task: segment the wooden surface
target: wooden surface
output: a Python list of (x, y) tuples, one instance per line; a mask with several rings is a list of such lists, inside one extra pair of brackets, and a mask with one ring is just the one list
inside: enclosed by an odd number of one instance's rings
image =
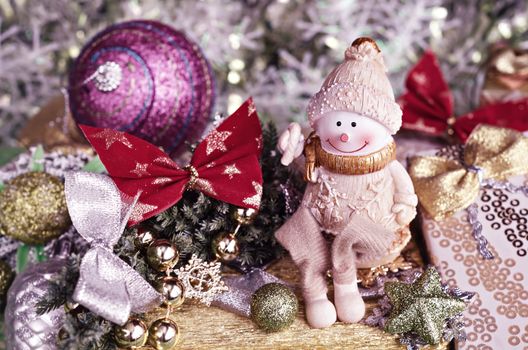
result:
[[(297, 318), (291, 327), (284, 331), (276, 333), (266, 333), (258, 329), (251, 320), (228, 312), (215, 307), (208, 308), (204, 306), (186, 302), (183, 306), (172, 314), (172, 318), (180, 325), (181, 339), (178, 349), (323, 349), (374, 349), (378, 350), (405, 349), (399, 342), (396, 336), (391, 335), (379, 329), (359, 324), (345, 324), (338, 322), (329, 328), (320, 330), (310, 328), (305, 321), (302, 301), (299, 297), (301, 307)], [(269, 268), (268, 272), (294, 284), (298, 281), (299, 276), (298, 271), (290, 258), (284, 258)], [(419, 253), (412, 241), (406, 251), (414, 260), (421, 264)], [(367, 315), (376, 304), (376, 301), (367, 301)], [(434, 349), (447, 349), (446, 344)]]

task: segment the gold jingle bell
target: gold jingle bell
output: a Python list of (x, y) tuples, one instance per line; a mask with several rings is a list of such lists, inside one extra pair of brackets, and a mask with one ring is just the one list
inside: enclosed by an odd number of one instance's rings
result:
[(137, 249), (141, 249), (146, 247), (152, 243), (155, 239), (154, 235), (151, 230), (148, 229), (143, 227), (139, 227), (137, 231), (136, 235), (134, 239), (134, 244)]
[(234, 233), (221, 233), (217, 236), (215, 238), (212, 243), (213, 247), (213, 251), (216, 257), (223, 262), (227, 262), (235, 260), (238, 256), (240, 250), (238, 241)]
[(179, 259), (179, 253), (174, 244), (168, 240), (164, 239), (156, 239), (148, 246), (147, 251), (147, 260), (150, 266), (158, 271), (163, 272), (173, 268), (177, 263)]
[(141, 347), (145, 345), (147, 341), (148, 335), (148, 331), (146, 326), (144, 322), (137, 318), (131, 318), (122, 326), (116, 326), (114, 330), (114, 336), (116, 343), (119, 347), (126, 348), (132, 348)]
[(182, 305), (185, 299), (184, 294), (184, 287), (180, 280), (175, 277), (168, 276), (160, 279), (156, 286), (158, 291), (162, 294), (164, 303), (170, 306), (175, 307)]
[(157, 350), (169, 350), (173, 349), (179, 343), (180, 333), (178, 325), (175, 322), (168, 318), (163, 318), (157, 320), (152, 323), (149, 329), (148, 340), (149, 345), (153, 347)]
[(258, 210), (250, 208), (236, 208), (233, 212), (233, 217), (238, 224), (243, 225), (248, 225), (252, 223), (254, 221), (258, 214)]

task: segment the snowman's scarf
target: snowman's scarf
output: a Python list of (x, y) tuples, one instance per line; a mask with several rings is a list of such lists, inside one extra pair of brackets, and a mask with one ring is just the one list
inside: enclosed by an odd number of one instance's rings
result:
[(316, 167), (320, 166), (334, 173), (349, 175), (361, 175), (375, 172), (384, 168), (392, 161), (396, 159), (396, 145), (393, 141), (382, 149), (371, 154), (360, 156), (344, 156), (331, 154), (323, 150), (319, 137), (313, 134), (306, 140), (304, 152), (306, 159), (306, 172), (307, 176)]

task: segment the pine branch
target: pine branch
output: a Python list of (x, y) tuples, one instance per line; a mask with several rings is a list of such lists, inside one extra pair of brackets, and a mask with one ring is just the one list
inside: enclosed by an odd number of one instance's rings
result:
[(74, 255), (67, 260), (67, 264), (63, 267), (59, 273), (50, 280), (50, 284), (48, 288), (48, 292), (43, 296), (43, 298), (36, 303), (36, 312), (39, 316), (63, 306), (67, 300), (71, 299), (79, 274), (79, 268), (80, 260), (78, 256)]
[[(280, 164), (280, 155), (275, 149), (278, 138), (277, 129), (273, 123), (268, 123), (263, 128), (263, 149), (261, 161), (261, 166), (263, 173), (263, 195), (259, 214), (252, 225), (241, 228), (237, 237), (242, 250), (237, 263), (243, 266), (261, 265), (275, 259), (282, 253), (282, 249), (274, 237), (274, 233), (285, 221), (289, 217), (300, 201), (300, 197), (305, 185), (300, 175), (296, 172), (290, 170)], [(144, 225), (154, 230), (158, 238), (168, 238), (177, 245), (180, 253), (180, 265), (184, 265), (193, 253), (207, 260), (215, 259), (211, 248), (213, 239), (219, 234), (225, 232), (233, 232), (235, 228), (234, 220), (230, 216), (235, 207), (207, 196), (202, 193), (194, 191), (186, 191), (179, 203), (144, 223)], [(127, 261), (134, 251), (123, 250), (117, 246), (116, 250)], [(122, 239), (118, 245), (128, 245), (135, 232), (129, 232), (123, 236), (131, 238)], [(142, 264), (141, 273), (148, 277), (155, 271), (144, 271), (149, 269), (147, 264)], [(285, 199), (284, 185), (288, 188), (289, 198)], [(289, 200), (289, 211), (285, 201)], [(138, 264), (137, 260), (134, 265)]]
[(40, 300), (36, 304), (36, 311), (37, 315), (42, 315), (51, 311), (55, 310), (62, 306), (66, 303), (67, 299), (62, 290), (57, 284), (51, 284), (48, 288), (47, 294)]
[(63, 327), (63, 335), (58, 342), (58, 348), (66, 350), (114, 350), (118, 348), (113, 340), (113, 327), (111, 323), (92, 313), (87, 311), (74, 316), (67, 313)]
[[(294, 208), (299, 204), (300, 194), (303, 190), (304, 183), (299, 174), (280, 165), (280, 155), (274, 150), (277, 139), (277, 131), (273, 124), (268, 124), (263, 129), (263, 155), (261, 161), (263, 172), (263, 194), (260, 212), (253, 224), (242, 227), (237, 235), (241, 249), (238, 264), (243, 267), (261, 265), (275, 259), (282, 253), (282, 249), (274, 237), (274, 233), (292, 213), (287, 211), (285, 193), (281, 186), (287, 185), (290, 193), (290, 205)], [(142, 224), (153, 231), (157, 237), (169, 239), (176, 244), (180, 253), (180, 266), (185, 264), (192, 254), (209, 261), (215, 259), (211, 248), (214, 237), (223, 232), (232, 232), (236, 227), (231, 215), (234, 207), (194, 191), (187, 191), (179, 203)], [(113, 327), (109, 322), (83, 308), (75, 315), (67, 314), (63, 328), (63, 336), (58, 344), (61, 349), (72, 350), (115, 350), (116, 346), (113, 339)], [(70, 299), (77, 281), (79, 272), (79, 258), (74, 256), (52, 282), (48, 292), (38, 303), (38, 313), (42, 314), (61, 306)], [(130, 265), (148, 281), (153, 282), (159, 275), (147, 263), (144, 249), (138, 249), (134, 244), (134, 238), (137, 234), (137, 228), (128, 228), (123, 234), (114, 248), (114, 252)]]

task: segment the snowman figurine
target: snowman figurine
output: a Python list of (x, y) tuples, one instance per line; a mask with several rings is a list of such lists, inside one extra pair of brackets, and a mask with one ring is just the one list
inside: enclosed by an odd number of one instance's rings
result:
[[(410, 178), (404, 167), (395, 158), (395, 144), (392, 136), (401, 127), (401, 109), (395, 101), (393, 90), (387, 77), (383, 58), (375, 41), (369, 38), (359, 38), (345, 51), (345, 60), (331, 72), (324, 82), (321, 89), (310, 101), (307, 113), (313, 131), (305, 142), (298, 124), (292, 123), (279, 139), (278, 147), (283, 154), (281, 161), (286, 166), (303, 153), (306, 159), (305, 174), (308, 183), (301, 205), (293, 215), (275, 234), (279, 242), (285, 247), (300, 270), (307, 321), (312, 328), (326, 328), (337, 320), (349, 323), (358, 322), (365, 314), (365, 305), (358, 291), (356, 269), (373, 267), (388, 263), (395, 259), (410, 239), (408, 226), (416, 214), (417, 197)], [(334, 304), (327, 297), (327, 273), (330, 269), (333, 278)]]

